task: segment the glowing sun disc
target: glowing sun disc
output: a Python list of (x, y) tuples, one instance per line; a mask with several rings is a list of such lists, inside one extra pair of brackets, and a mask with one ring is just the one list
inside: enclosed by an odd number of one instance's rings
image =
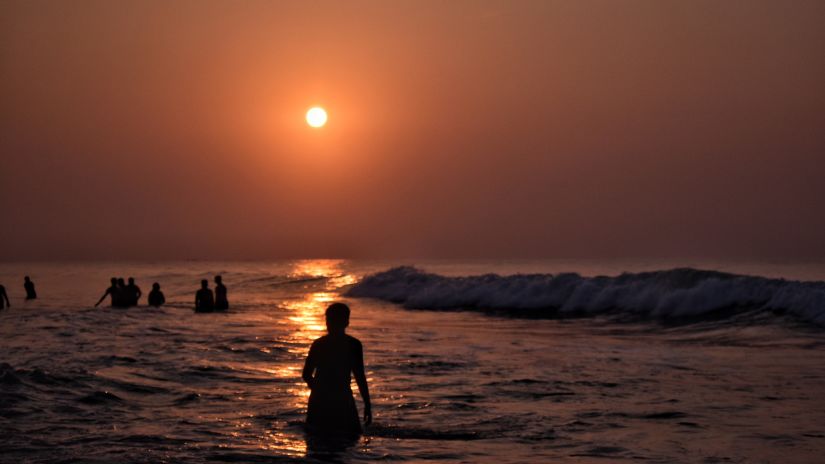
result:
[(306, 114), (306, 121), (311, 127), (318, 128), (322, 127), (326, 124), (327, 120), (327, 113), (323, 108), (319, 107), (310, 108)]

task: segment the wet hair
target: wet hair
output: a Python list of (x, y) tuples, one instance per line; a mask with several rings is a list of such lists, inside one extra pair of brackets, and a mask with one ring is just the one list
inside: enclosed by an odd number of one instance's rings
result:
[(350, 310), (348, 306), (343, 303), (337, 302), (332, 304), (326, 309), (325, 313), (327, 325), (330, 328), (336, 328), (341, 329), (346, 328), (349, 324)]

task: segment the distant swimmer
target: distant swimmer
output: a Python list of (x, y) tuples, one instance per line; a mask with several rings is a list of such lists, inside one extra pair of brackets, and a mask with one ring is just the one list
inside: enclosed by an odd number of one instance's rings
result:
[(26, 292), (26, 300), (36, 299), (37, 297), (34, 284), (31, 280), (29, 276), (24, 276), (24, 288)]
[(227, 295), (227, 290), (226, 286), (222, 284), (222, 277), (218, 274), (214, 279), (216, 285), (215, 290), (215, 310), (229, 310), (229, 305)]
[(129, 306), (129, 299), (125, 282), (125, 281), (122, 277), (117, 279), (117, 283), (112, 306), (120, 308), (125, 308)]
[(125, 292), (124, 303), (128, 306), (137, 306), (139, 300), (142, 295), (141, 289), (135, 284), (135, 279), (132, 277), (128, 277), (128, 284), (125, 288)]
[(148, 305), (155, 307), (159, 307), (165, 304), (165, 298), (163, 293), (161, 292), (159, 283), (154, 283), (150, 292), (148, 296)]
[(208, 288), (208, 281), (204, 279), (201, 282), (201, 288), (197, 291), (195, 299), (195, 312), (210, 312), (214, 311), (214, 298), (212, 290)]
[(111, 299), (110, 306), (115, 307), (118, 300), (118, 279), (112, 276), (111, 281), (111, 286), (105, 290), (104, 294), (95, 305), (96, 308), (108, 295)]
[(0, 285), (0, 309), (3, 309), (5, 307), (11, 307), (4, 285)]
[(356, 406), (350, 385), (352, 373), (354, 376), (364, 403), (364, 425), (368, 426), (372, 423), (371, 402), (364, 367), (362, 344), (359, 340), (346, 334), (345, 330), (349, 323), (350, 310), (346, 304), (333, 302), (325, 311), (328, 334), (317, 339), (312, 343), (303, 370), (302, 377), (311, 390), (309, 398), (306, 423), (308, 432), (321, 436), (341, 438), (357, 438), (362, 431)]

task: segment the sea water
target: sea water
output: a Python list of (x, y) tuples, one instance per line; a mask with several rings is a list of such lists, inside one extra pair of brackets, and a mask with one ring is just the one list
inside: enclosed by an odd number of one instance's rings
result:
[[(13, 306), (0, 312), (0, 462), (372, 462), (608, 462), (635, 459), (651, 462), (750, 462), (805, 463), (820, 461), (825, 445), (825, 334), (822, 324), (825, 266), (817, 265), (553, 261), (531, 262), (376, 262), (310, 260), (266, 263), (8, 263), (0, 265), (0, 277)], [(349, 332), (363, 342), (375, 422), (351, 448), (331, 450), (307, 442), (302, 425), (309, 393), (300, 376), (310, 342), (325, 333), (323, 310), (331, 301), (344, 301), (353, 308)], [(153, 282), (160, 282), (168, 303), (162, 309), (93, 307), (113, 277), (134, 277), (146, 296)], [(196, 315), (192, 310), (199, 281), (221, 274), (229, 290), (230, 311)], [(23, 302), (22, 275), (30, 275), (37, 285), (38, 300)]]

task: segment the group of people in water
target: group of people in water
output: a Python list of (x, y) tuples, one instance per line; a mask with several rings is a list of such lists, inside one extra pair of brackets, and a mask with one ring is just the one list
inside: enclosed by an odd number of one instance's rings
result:
[[(29, 276), (24, 276), (24, 284), (23, 286), (26, 294), (25, 301), (36, 299), (37, 295), (34, 283)], [(11, 307), (10, 301), (8, 295), (4, 286), (0, 284), (0, 309), (4, 309), (6, 307)]]
[[(111, 300), (111, 307), (126, 308), (137, 306), (142, 295), (140, 287), (136, 285), (134, 278), (130, 277), (127, 279), (112, 277), (110, 287), (106, 289), (104, 293), (95, 305), (97, 308), (108, 296)], [(225, 311), (229, 309), (227, 290), (226, 286), (222, 283), (222, 278), (219, 274), (214, 279), (216, 286), (214, 294), (210, 288), (206, 279), (201, 281), (201, 288), (196, 292), (195, 301), (195, 312)], [(155, 307), (159, 307), (165, 304), (166, 300), (159, 283), (154, 282), (147, 298), (147, 305)]]
[(208, 284), (208, 280), (204, 279), (201, 282), (201, 288), (196, 292), (195, 301), (195, 311), (198, 312), (224, 311), (229, 309), (229, 306), (226, 287), (222, 282), (222, 277), (218, 275), (214, 277), (215, 285), (215, 290), (214, 295)]
[[(111, 285), (104, 293), (95, 305), (96, 308), (108, 295), (111, 299), (111, 307), (125, 308), (137, 306), (142, 293), (141, 289), (135, 284), (135, 279), (131, 277), (128, 278), (128, 285), (123, 278), (119, 278), (111, 277)], [(149, 305), (156, 306), (160, 305), (152, 305), (151, 300)]]
[[(112, 277), (111, 284), (94, 306), (98, 306), (109, 296), (111, 300), (111, 306), (117, 308), (126, 308), (138, 306), (139, 301), (143, 294), (139, 286), (137, 286), (133, 277), (127, 279)], [(209, 287), (207, 279), (202, 280), (200, 289), (196, 292), (195, 301), (195, 312), (225, 311), (229, 309), (228, 294), (226, 286), (222, 283), (222, 277), (218, 274), (214, 279), (216, 285), (214, 293)], [(154, 282), (147, 298), (147, 305), (154, 307), (159, 307), (165, 304), (166, 300), (159, 283)], [(24, 286), (27, 300), (37, 299), (37, 295), (34, 283), (29, 276), (24, 276)], [(0, 284), (0, 310), (11, 306), (9, 298), (4, 286)]]

